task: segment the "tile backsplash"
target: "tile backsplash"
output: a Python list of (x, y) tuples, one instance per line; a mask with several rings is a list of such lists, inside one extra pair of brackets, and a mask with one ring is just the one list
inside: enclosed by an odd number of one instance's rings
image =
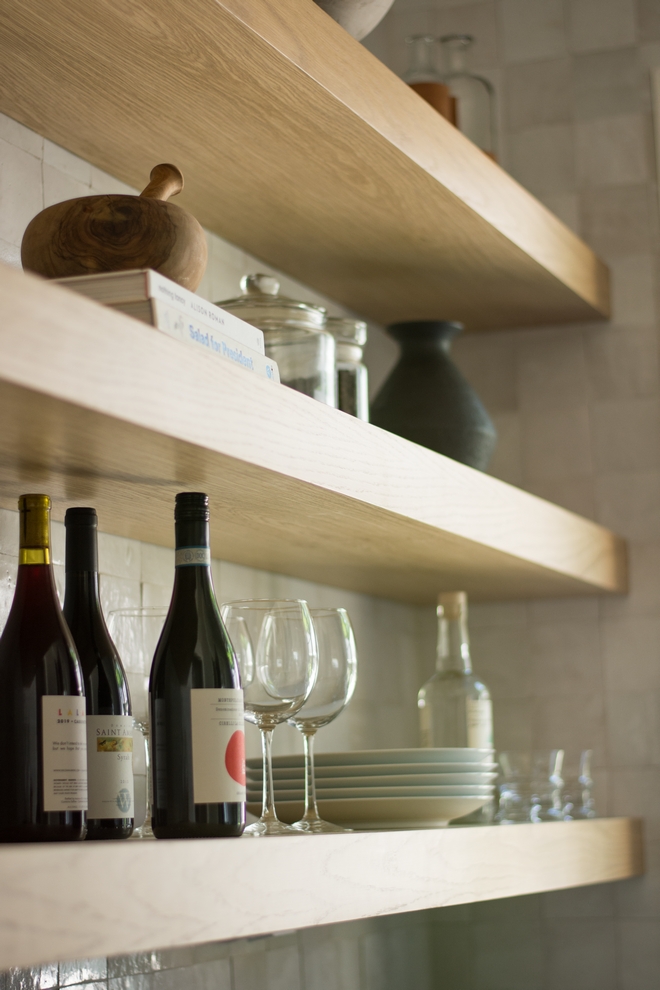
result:
[[(611, 322), (465, 336), (454, 345), (455, 357), (484, 400), (497, 426), (500, 441), (491, 470), (495, 475), (612, 527), (630, 540), (631, 592), (623, 597), (474, 605), (470, 611), (474, 666), (493, 691), (497, 747), (594, 747), (599, 811), (645, 816), (647, 874), (640, 880), (341, 925), (264, 938), (104, 960), (77, 961), (0, 975), (0, 990), (45, 990), (62, 986), (112, 990), (256, 990), (427, 990), (647, 990), (657, 984), (660, 961), (660, 379), (658, 325), (660, 244), (650, 110), (649, 66), (660, 65), (658, 0), (400, 0), (364, 44), (397, 73), (405, 69), (405, 36), (418, 31), (474, 33), (473, 66), (497, 87), (503, 165), (604, 256), (613, 273), (613, 314)], [(432, 669), (435, 637), (433, 612), (214, 560), (217, 597), (300, 596), (315, 604), (346, 605), (356, 628), (361, 668), (356, 695), (346, 713), (317, 737), (319, 750), (417, 745), (415, 694)], [(31, 217), (49, 203), (88, 193), (128, 190), (122, 183), (0, 114), (0, 259), (18, 265), (20, 238)], [(172, 551), (101, 534), (100, 549), (103, 608), (167, 603), (173, 574)], [(239, 278), (249, 271), (271, 269), (209, 233), (209, 268), (200, 291), (213, 301), (237, 294)], [(3, 510), (0, 514), (0, 628), (10, 605), (17, 561), (17, 514)], [(373, 326), (366, 355), (374, 391), (396, 359), (396, 347)], [(301, 747), (295, 731), (286, 727), (275, 733), (276, 752)], [(62, 589), (63, 527), (53, 526), (57, 584)], [(312, 301), (323, 301), (316, 293), (283, 276), (284, 291)], [(249, 751), (259, 750), (253, 733)]]

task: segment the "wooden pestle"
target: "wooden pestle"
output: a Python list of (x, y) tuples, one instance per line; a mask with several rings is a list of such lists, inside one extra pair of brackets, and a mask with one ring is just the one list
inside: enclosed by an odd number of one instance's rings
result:
[(164, 163), (155, 166), (151, 171), (149, 183), (140, 194), (141, 198), (153, 199), (165, 201), (181, 192), (184, 186), (184, 180), (181, 172), (175, 165)]

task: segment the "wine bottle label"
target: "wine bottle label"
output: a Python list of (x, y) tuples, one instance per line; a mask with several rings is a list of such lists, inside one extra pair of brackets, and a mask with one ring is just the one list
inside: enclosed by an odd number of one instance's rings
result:
[(88, 819), (134, 818), (133, 766), (133, 716), (87, 715), (88, 798)]
[(193, 799), (195, 804), (230, 802), (244, 802), (246, 797), (245, 754), (243, 711), (243, 693), (241, 689), (191, 689), (190, 695), (192, 735)]
[(87, 808), (86, 704), (84, 696), (53, 696), (42, 696), (42, 735), (44, 812), (83, 811)]
[(209, 547), (186, 547), (175, 550), (175, 567), (202, 566), (209, 566), (211, 563), (211, 552)]
[(492, 702), (488, 699), (475, 699), (467, 698), (466, 703), (467, 727), (467, 743), (468, 747), (484, 749), (491, 749), (493, 745), (492, 718)]

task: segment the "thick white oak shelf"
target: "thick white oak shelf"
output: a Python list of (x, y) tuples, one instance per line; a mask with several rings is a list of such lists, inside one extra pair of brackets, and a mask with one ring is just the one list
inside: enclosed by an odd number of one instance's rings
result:
[(219, 235), (380, 323), (417, 318), (460, 319), (470, 330), (600, 319), (609, 311), (608, 269), (578, 237), (309, 0), (115, 0), (98, 4), (83, 0), (4, 0), (0, 7), (0, 55), (6, 68), (0, 93), (0, 110), (121, 179), (141, 189), (153, 164), (172, 161), (183, 170), (187, 186), (179, 201)]
[(180, 489), (209, 491), (211, 499), (213, 552), (222, 559), (409, 602), (432, 603), (440, 589), (464, 588), (476, 599), (525, 598), (626, 590), (625, 543), (605, 528), (465, 466), (219, 360), (213, 360), (151, 328), (54, 285), (2, 266), (0, 270), (0, 503), (13, 509), (22, 491), (43, 490), (53, 496), (55, 518), (62, 518), (67, 504), (91, 503), (97, 507), (102, 530), (168, 546), (173, 542), (173, 495)]
[(619, 818), (569, 823), (290, 837), (257, 839), (0, 846), (0, 970), (52, 961), (125, 953), (254, 935), (263, 933), (625, 879), (642, 873), (640, 822), (633, 819)]
[(222, 361), (209, 359), (178, 341), (57, 286), (0, 265), (0, 503), (14, 509), (20, 492), (42, 490), (53, 496), (55, 518), (62, 518), (67, 504), (94, 504), (103, 530), (163, 545), (173, 544), (173, 495), (180, 489), (208, 491), (211, 497), (213, 554), (227, 560), (409, 602), (434, 603), (438, 590), (462, 587), (476, 599), (525, 598), (626, 590), (625, 543), (606, 529), (522, 491)]

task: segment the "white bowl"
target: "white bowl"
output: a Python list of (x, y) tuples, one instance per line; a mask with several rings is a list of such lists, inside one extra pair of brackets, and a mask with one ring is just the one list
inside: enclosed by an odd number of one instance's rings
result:
[[(421, 787), (384, 787), (370, 788), (363, 790), (352, 788), (317, 789), (317, 799), (328, 800), (363, 797), (369, 799), (379, 797), (385, 798), (434, 797), (449, 796), (453, 797), (490, 795), (494, 793), (493, 785), (455, 785), (453, 786)], [(275, 789), (274, 795), (276, 801), (304, 800), (304, 789), (296, 788), (294, 789)], [(261, 789), (248, 789), (247, 795), (249, 800), (258, 801), (261, 796)]]
[[(439, 748), (433, 749), (418, 748), (414, 749), (390, 749), (357, 751), (342, 753), (319, 753), (315, 755), (315, 766), (323, 767), (365, 766), (387, 764), (443, 763), (447, 762), (464, 764), (469, 763), (491, 762), (495, 750), (489, 749), (461, 748)], [(292, 754), (273, 757), (273, 768), (299, 767), (304, 765), (304, 754)], [(247, 759), (247, 765), (251, 770), (261, 766), (261, 757)]]
[[(340, 777), (344, 778), (357, 777), (419, 775), (447, 775), (471, 773), (490, 773), (497, 770), (498, 764), (493, 762), (472, 763), (467, 766), (463, 763), (425, 763), (337, 766), (318, 766), (315, 760), (315, 777), (318, 781), (322, 779)], [(274, 780), (304, 780), (304, 766), (301, 759), (301, 766), (274, 768), (273, 773)], [(262, 773), (262, 762), (260, 758), (247, 763), (257, 763), (254, 767), (249, 765), (247, 769), (248, 780), (261, 781)]]
[(314, 0), (317, 4), (355, 38), (360, 40), (370, 33), (383, 18), (392, 5), (393, 0)]
[[(458, 797), (383, 798), (357, 798), (329, 801), (322, 800), (318, 802), (320, 815), (326, 820), (348, 828), (370, 830), (399, 829), (419, 829), (445, 826), (451, 821), (469, 814), (486, 804), (490, 796)], [(290, 824), (300, 819), (304, 812), (304, 803), (300, 801), (282, 801), (277, 804), (277, 816), (283, 821)], [(261, 803), (248, 803), (248, 811), (257, 816), (261, 815)]]
[[(334, 777), (316, 777), (317, 790), (332, 788), (354, 788), (393, 787), (432, 786), (481, 785), (492, 784), (497, 778), (497, 773), (491, 772), (416, 774), (380, 775), (355, 777), (346, 777), (342, 775)], [(304, 776), (295, 777), (279, 778), (274, 781), (275, 790), (304, 790)], [(248, 778), (248, 787), (254, 790), (260, 789), (262, 785), (261, 775)]]

